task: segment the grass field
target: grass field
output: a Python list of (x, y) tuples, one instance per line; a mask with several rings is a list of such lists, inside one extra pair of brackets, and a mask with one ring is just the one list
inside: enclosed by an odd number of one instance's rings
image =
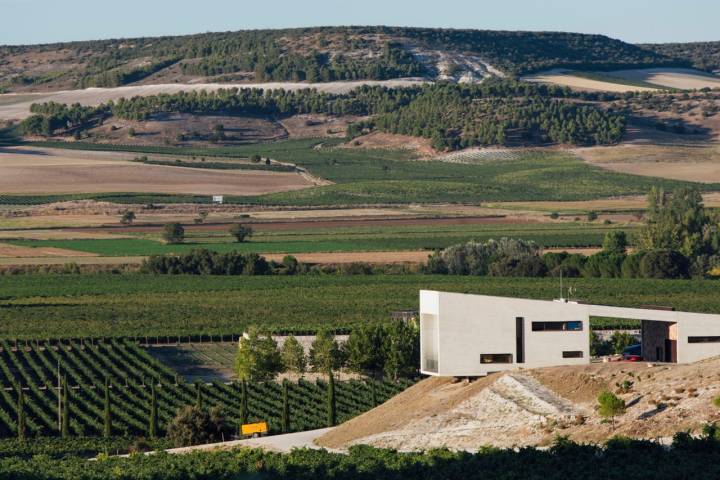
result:
[[(419, 275), (241, 277), (128, 275), (25, 275), (0, 277), (0, 338), (32, 338), (167, 335), (241, 333), (248, 325), (257, 324), (269, 329), (302, 331), (319, 327), (347, 328), (370, 321), (388, 319), (391, 311), (418, 307), (418, 290), (426, 289), (546, 299), (556, 298), (559, 285), (556, 278), (520, 279)], [(679, 309), (720, 313), (720, 299), (717, 281), (697, 281), (591, 279), (575, 279), (565, 281), (577, 289), (577, 297), (592, 302), (625, 306), (670, 305)]]
[[(186, 237), (186, 244), (162, 244), (156, 236), (149, 236), (133, 238), (95, 239), (9, 240), (5, 242), (17, 246), (42, 249), (49, 248), (59, 248), (107, 256), (129, 256), (178, 253), (186, 252), (197, 248), (204, 248), (220, 252), (232, 251), (274, 253), (296, 253), (409, 250), (432, 250), (471, 240), (485, 240), (511, 237), (534, 241), (544, 247), (580, 247), (600, 245), (606, 233), (612, 229), (634, 230), (622, 226), (589, 225), (579, 223), (567, 224), (474, 225), (399, 227), (355, 227), (316, 229), (276, 232), (260, 232), (248, 242), (234, 243), (225, 231), (211, 236), (202, 232)], [(33, 256), (30, 251), (26, 256)]]
[[(334, 147), (340, 141), (311, 139), (283, 141), (267, 144), (207, 149), (117, 146), (113, 149), (145, 153), (163, 153), (177, 155), (247, 157), (256, 154), (295, 164), (335, 184), (298, 191), (250, 197), (227, 197), (226, 202), (236, 203), (304, 206), (313, 205), (333, 205), (435, 203), (457, 202), (474, 204), (485, 201), (538, 200), (582, 200), (623, 195), (645, 194), (653, 184), (670, 189), (688, 183), (616, 173), (589, 165), (573, 155), (559, 152), (524, 152), (517, 158), (484, 162), (479, 165), (455, 164), (439, 161), (412, 161), (412, 156), (408, 151), (374, 150), (358, 150)], [(88, 197), (128, 203), (140, 203), (177, 201), (208, 202), (210, 197), (113, 194), (109, 195), (88, 195)], [(46, 199), (36, 196), (0, 196), (0, 203), (38, 203), (58, 199), (57, 195)], [(108, 149), (105, 145), (44, 143), (39, 145), (71, 148)], [(720, 189), (720, 184), (708, 184), (700, 187), (707, 191)]]

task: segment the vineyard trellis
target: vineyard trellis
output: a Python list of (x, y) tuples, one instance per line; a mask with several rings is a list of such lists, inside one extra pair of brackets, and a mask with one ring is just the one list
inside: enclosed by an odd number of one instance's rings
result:
[[(68, 433), (72, 436), (104, 436), (106, 421), (105, 409), (109, 402), (112, 421), (112, 433), (116, 436), (147, 435), (153, 388), (157, 403), (157, 419), (160, 431), (164, 430), (179, 408), (196, 403), (196, 387), (180, 380), (175, 372), (151, 356), (139, 344), (127, 339), (115, 339), (92, 343), (79, 340), (48, 343), (40, 342), (16, 344), (7, 340), (0, 340), (0, 437), (18, 436), (18, 420), (24, 421), (28, 436), (58, 436), (58, 403), (65, 405), (62, 382), (58, 383), (58, 364), (67, 384)], [(313, 382), (301, 380), (289, 383), (287, 392), (290, 415), (290, 432), (325, 427), (327, 383), (321, 380)], [(345, 421), (373, 407), (373, 389), (382, 402), (411, 385), (413, 381), (376, 381), (374, 386), (361, 379), (335, 383), (338, 421)], [(272, 433), (283, 431), (283, 415), (282, 384), (275, 382), (247, 383), (248, 421), (263, 420), (268, 422)], [(202, 385), (202, 401), (206, 407), (221, 406), (230, 424), (239, 425), (241, 414), (241, 390), (239, 384), (216, 381)], [(18, 390), (23, 391), (24, 420), (18, 416)], [(105, 400), (105, 383), (107, 378), (110, 401)]]

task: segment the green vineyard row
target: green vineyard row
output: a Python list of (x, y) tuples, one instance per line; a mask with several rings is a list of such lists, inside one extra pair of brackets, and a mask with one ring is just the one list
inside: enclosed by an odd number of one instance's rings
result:
[[(114, 340), (103, 342), (64, 342), (58, 345), (16, 345), (7, 341), (0, 341), (0, 437), (17, 435), (17, 391), (21, 388), (24, 394), (27, 427), (32, 436), (58, 435), (58, 373), (67, 379), (69, 390), (70, 432), (76, 436), (98, 436), (102, 434), (105, 378), (109, 378), (113, 435), (146, 435), (150, 407), (151, 385), (156, 385), (161, 430), (167, 425), (180, 407), (196, 403), (196, 385), (185, 383), (170, 369), (152, 357), (138, 345), (127, 340)], [(302, 379), (289, 385), (289, 399), (292, 432), (326, 427), (326, 386), (323, 381), (311, 382)], [(274, 382), (248, 384), (250, 420), (267, 421), (272, 432), (281, 430), (281, 384)], [(373, 386), (363, 381), (336, 382), (338, 421), (345, 421), (373, 407)], [(240, 386), (217, 382), (200, 386), (204, 405), (221, 407), (231, 425), (238, 425), (240, 420)], [(374, 386), (376, 401), (381, 403), (410, 385), (411, 380), (397, 382), (377, 381)]]

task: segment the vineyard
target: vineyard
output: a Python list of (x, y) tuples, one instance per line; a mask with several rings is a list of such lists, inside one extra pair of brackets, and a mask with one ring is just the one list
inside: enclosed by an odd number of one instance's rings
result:
[[(18, 419), (17, 392), (20, 387), (24, 393), (26, 422), (29, 433), (37, 436), (58, 435), (58, 368), (62, 377), (66, 376), (69, 388), (69, 427), (73, 436), (100, 436), (103, 432), (104, 382), (109, 378), (113, 436), (147, 435), (152, 384), (156, 386), (160, 427), (167, 425), (181, 406), (197, 403), (198, 387), (204, 406), (221, 406), (231, 425), (238, 425), (240, 413), (240, 389), (238, 385), (216, 382), (201, 385), (185, 383), (176, 373), (155, 359), (134, 342), (119, 339), (110, 341), (84, 340), (60, 342), (33, 342), (16, 346), (11, 342), (0, 340), (0, 437), (16, 436)], [(378, 381), (372, 385), (365, 381), (336, 382), (337, 418), (341, 422), (372, 408), (374, 402), (383, 402), (412, 384), (410, 380), (396, 382)], [(323, 381), (311, 382), (300, 380), (289, 385), (290, 424), (292, 432), (326, 427), (326, 385)], [(248, 408), (250, 420), (266, 420), (274, 433), (281, 429), (281, 384), (274, 382), (248, 384)]]
[[(268, 330), (294, 332), (313, 330), (322, 327), (345, 329), (370, 321), (387, 320), (392, 311), (417, 308), (419, 289), (426, 289), (527, 298), (550, 299), (557, 297), (559, 284), (556, 278), (509, 278), (442, 275), (313, 275), (291, 276), (161, 276), (137, 274), (115, 275), (28, 275), (0, 276), (0, 339), (26, 338), (30, 339), (175, 335), (227, 335), (240, 333), (251, 324)], [(720, 299), (717, 281), (579, 278), (567, 280), (566, 285), (575, 287), (577, 298), (594, 303), (623, 306), (666, 305), (681, 310), (720, 313)]]

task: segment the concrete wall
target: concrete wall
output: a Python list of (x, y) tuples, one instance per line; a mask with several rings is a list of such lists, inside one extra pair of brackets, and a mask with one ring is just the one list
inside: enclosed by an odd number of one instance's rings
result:
[[(589, 321), (587, 306), (579, 304), (427, 291), (422, 291), (420, 295), (420, 315), (437, 315), (437, 336), (438, 365), (437, 372), (424, 370), (423, 373), (447, 376), (476, 376), (498, 371), (556, 365), (584, 364), (589, 362)], [(532, 331), (532, 321), (578, 321), (582, 323), (582, 331)], [(521, 364), (516, 363), (516, 317), (522, 317), (525, 337), (525, 362)], [(512, 354), (512, 363), (480, 364), (481, 354)], [(421, 352), (431, 350), (432, 335), (421, 328)], [(563, 358), (563, 351), (582, 351), (582, 358)]]
[(688, 343), (688, 337), (693, 336), (716, 336), (720, 337), (720, 315), (705, 314), (682, 312), (678, 312), (677, 333), (677, 344), (678, 356), (677, 361), (680, 363), (688, 363), (715, 356), (720, 356), (720, 342), (710, 343)]

